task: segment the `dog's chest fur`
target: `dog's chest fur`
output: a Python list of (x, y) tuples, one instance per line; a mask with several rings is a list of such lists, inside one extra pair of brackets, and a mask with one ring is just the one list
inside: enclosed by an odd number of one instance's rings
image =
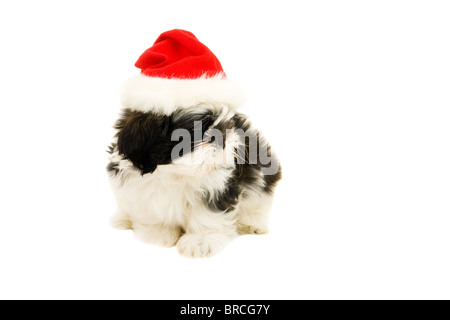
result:
[(121, 209), (132, 215), (132, 221), (144, 224), (176, 224), (181, 226), (185, 225), (186, 219), (188, 219), (192, 209), (204, 205), (203, 199), (209, 195), (215, 195), (219, 191), (225, 188), (225, 185), (233, 170), (222, 169), (207, 173), (197, 172), (190, 176), (180, 175), (173, 171), (172, 166), (161, 166), (151, 174), (142, 175), (136, 171), (128, 170), (127, 178), (122, 180), (120, 175), (112, 179), (111, 182), (117, 201), (120, 205)]

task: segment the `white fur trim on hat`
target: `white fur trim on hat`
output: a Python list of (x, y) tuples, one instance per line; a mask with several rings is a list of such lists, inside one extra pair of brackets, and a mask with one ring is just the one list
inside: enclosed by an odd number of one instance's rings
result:
[(148, 77), (144, 75), (140, 75), (132, 78), (125, 82), (121, 94), (121, 102), (123, 107), (145, 112), (152, 111), (168, 115), (180, 108), (184, 109), (202, 104), (227, 105), (233, 109), (237, 109), (245, 103), (245, 94), (243, 90), (237, 83), (227, 78), (222, 74), (210, 78), (204, 77), (193, 79), (172, 79)]

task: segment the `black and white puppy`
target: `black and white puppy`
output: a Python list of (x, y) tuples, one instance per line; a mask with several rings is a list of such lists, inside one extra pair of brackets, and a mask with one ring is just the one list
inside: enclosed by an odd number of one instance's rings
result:
[(237, 234), (263, 234), (268, 232), (268, 219), (275, 187), (281, 176), (281, 168), (265, 139), (252, 126), (246, 116), (235, 111), (243, 101), (240, 89), (235, 83), (221, 76), (191, 80), (155, 79), (140, 75), (128, 81), (122, 93), (123, 112), (115, 125), (117, 132), (109, 149), (110, 159), (107, 169), (118, 206), (118, 211), (111, 221), (113, 226), (120, 229), (132, 229), (136, 237), (146, 242), (169, 247), (176, 245), (181, 254), (190, 257), (204, 257), (216, 254)]

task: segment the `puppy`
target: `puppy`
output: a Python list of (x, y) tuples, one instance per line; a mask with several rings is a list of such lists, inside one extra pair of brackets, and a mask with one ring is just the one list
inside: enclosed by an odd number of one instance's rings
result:
[(136, 237), (142, 241), (167, 247), (176, 246), (180, 254), (189, 257), (209, 257), (221, 251), (229, 241), (239, 234), (263, 234), (268, 232), (268, 219), (277, 182), (281, 179), (281, 169), (278, 161), (267, 142), (238, 109), (244, 100), (242, 91), (239, 86), (227, 78), (217, 58), (191, 32), (175, 29), (162, 34), (152, 47), (143, 53), (136, 64), (142, 70), (141, 75), (127, 81), (122, 92), (122, 112), (115, 125), (116, 134), (108, 151), (110, 155), (107, 170), (118, 206), (118, 210), (111, 220), (113, 226), (120, 229), (132, 229)]

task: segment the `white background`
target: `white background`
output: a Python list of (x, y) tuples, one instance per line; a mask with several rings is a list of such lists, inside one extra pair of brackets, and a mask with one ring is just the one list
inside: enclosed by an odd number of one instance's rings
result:
[[(450, 9), (447, 1), (127, 1), (2, 1), (0, 5), (1, 170), (0, 233), (0, 299), (26, 298), (57, 299), (372, 299), (450, 298)], [(112, 126), (119, 112), (119, 89), (124, 80), (139, 73), (133, 62), (163, 31), (179, 27), (191, 31), (219, 57), (227, 75), (247, 89), (249, 102), (244, 110), (269, 139), (282, 161), (285, 176), (277, 191), (269, 236), (240, 236), (221, 255), (208, 259), (192, 260), (179, 256), (175, 248), (166, 249), (140, 243), (129, 231), (115, 231), (107, 223), (115, 208), (106, 173), (107, 155), (105, 150), (113, 134)]]

